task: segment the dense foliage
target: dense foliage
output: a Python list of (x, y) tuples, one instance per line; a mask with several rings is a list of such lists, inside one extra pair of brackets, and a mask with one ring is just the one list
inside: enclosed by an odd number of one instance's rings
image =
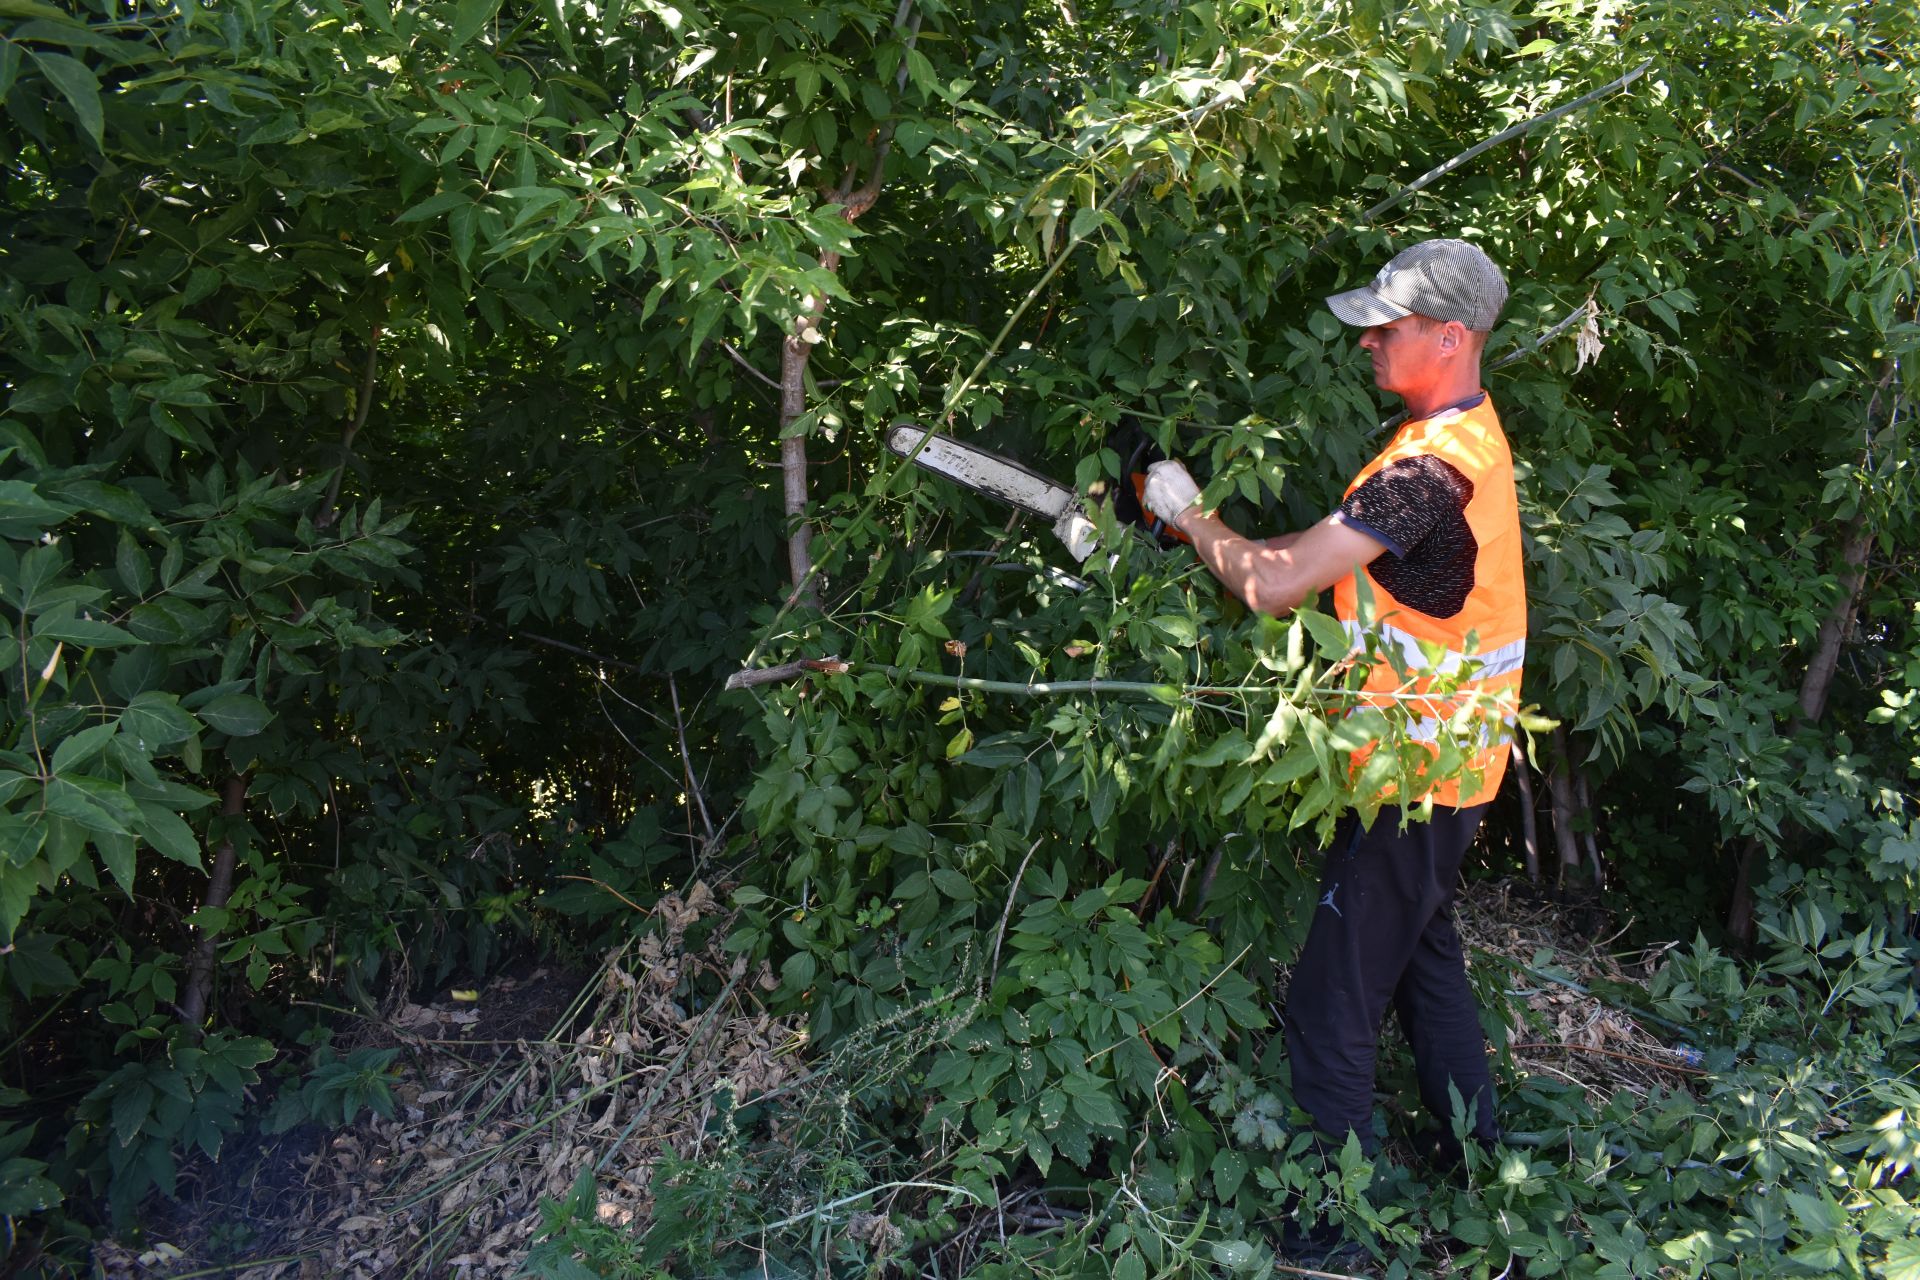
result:
[[(265, 1073), (347, 1119), (325, 1083), (335, 1065), (311, 1000), (373, 1007), (412, 984), (481, 972), (532, 941), (591, 946), (637, 900), (697, 873), (738, 884), (734, 947), (772, 959), (815, 1042), (872, 1044), (876, 1027), (939, 1027), (858, 1091), (874, 1125), (943, 1159), (956, 1207), (1034, 1173), (1117, 1193), (1100, 1230), (1039, 1236), (1050, 1266), (1231, 1266), (1309, 1184), (1413, 1267), (1423, 1230), (1462, 1242), (1459, 1266), (1920, 1273), (1906, 1186), (1913, 1116), (1909, 914), (1920, 906), (1920, 654), (1910, 424), (1919, 124), (1914, 12), (1883, 4), (0, 3), (0, 1206), (54, 1253), (130, 1222), (181, 1160), (218, 1155)], [(1429, 234), (1470, 235), (1506, 265), (1514, 288), (1488, 377), (1524, 465), (1533, 636), (1527, 689), (1562, 876), (1605, 865), (1611, 904), (1650, 935), (1762, 943), (1744, 972), (1703, 942), (1649, 998), (1729, 1019), (1709, 1089), (1643, 1108), (1521, 1091), (1514, 1128), (1551, 1130), (1569, 1162), (1508, 1154), (1415, 1220), (1358, 1156), (1319, 1172), (1293, 1146), (1267, 997), (1302, 920), (1300, 867), (1333, 819), (1423, 748), (1382, 751), (1358, 784), (1343, 755), (1393, 717), (1333, 721), (1348, 678), (1320, 615), (1251, 619), (1187, 554), (1117, 526), (1101, 507), (1105, 551), (1073, 567), (1040, 529), (908, 470), (879, 446), (901, 416), (995, 445), (1096, 494), (1125, 482), (1112, 443), (1132, 423), (1213, 479), (1208, 490), (1246, 528), (1294, 527), (1321, 514), (1365, 457), (1384, 408), (1317, 306), (1396, 247)], [(1523, 801), (1496, 797), (1482, 869), (1518, 870)], [(735, 669), (833, 655), (846, 671), (721, 692)], [(1226, 1255), (1146, 1244), (1209, 1223)], [(1508, 126), (1505, 140), (1430, 182), (1407, 184)]]

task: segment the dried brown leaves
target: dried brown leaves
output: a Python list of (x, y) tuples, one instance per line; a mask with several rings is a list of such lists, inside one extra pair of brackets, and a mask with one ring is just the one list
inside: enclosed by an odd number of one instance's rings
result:
[[(1572, 1082), (1603, 1097), (1622, 1087), (1642, 1094), (1655, 1085), (1672, 1088), (1684, 1085), (1687, 1075), (1666, 1068), (1683, 1064), (1660, 1029), (1648, 1027), (1599, 998), (1547, 980), (1525, 976), (1525, 1004), (1533, 1017), (1517, 1018), (1508, 1028), (1515, 1063), (1526, 1071)], [(1654, 967), (1658, 953), (1623, 958), (1608, 951), (1606, 942), (1581, 929), (1576, 918), (1592, 914), (1537, 899), (1536, 891), (1512, 882), (1480, 882), (1462, 893), (1457, 910), (1459, 930), (1466, 945), (1500, 956), (1515, 966), (1531, 966), (1542, 952), (1551, 953), (1553, 965), (1589, 989), (1596, 981), (1639, 984)]]
[[(548, 996), (550, 1035), (537, 1039), (488, 1040), (490, 1005), (515, 1003), (514, 983), (494, 983), (473, 1003), (401, 1004), (379, 1033), (408, 1048), (392, 1120), (369, 1119), (331, 1137), (300, 1164), (298, 1192), (270, 1206), (204, 1203), (200, 1236), (217, 1224), (231, 1233), (234, 1211), (253, 1219), (256, 1261), (237, 1260), (232, 1274), (250, 1280), (369, 1279), (410, 1273), (503, 1278), (516, 1274), (538, 1228), (540, 1200), (564, 1197), (583, 1168), (597, 1167), (601, 1219), (640, 1228), (651, 1213), (650, 1178), (664, 1154), (693, 1155), (723, 1085), (746, 1097), (777, 1088), (801, 1073), (799, 1024), (766, 1014), (751, 992), (772, 980), (722, 952), (720, 929), (692, 952), (684, 946), (688, 927), (720, 910), (705, 883), (660, 900), (647, 933), (609, 956), (577, 1017), (566, 1016), (572, 987), (559, 987)], [(227, 1260), (190, 1246), (180, 1261), (138, 1274), (167, 1275)], [(718, 1004), (685, 1006), (689, 992), (713, 993), (728, 992)]]

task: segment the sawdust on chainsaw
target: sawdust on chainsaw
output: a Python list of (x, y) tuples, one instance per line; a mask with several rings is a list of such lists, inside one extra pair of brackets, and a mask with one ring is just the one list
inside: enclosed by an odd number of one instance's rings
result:
[[(721, 910), (705, 883), (682, 894), (666, 895), (653, 910), (655, 927), (609, 955), (590, 985), (575, 996), (563, 985), (548, 997), (550, 1034), (535, 1038), (494, 1036), (489, 1005), (505, 1006), (516, 1020), (530, 1015), (519, 987), (552, 983), (543, 971), (481, 989), (478, 1001), (404, 1002), (359, 1042), (404, 1046), (392, 1119), (371, 1118), (307, 1144), (277, 1176), (207, 1188), (177, 1221), (173, 1242), (138, 1253), (108, 1244), (95, 1257), (104, 1275), (154, 1277), (220, 1270), (238, 1280), (360, 1280), (407, 1275), (506, 1278), (519, 1272), (540, 1223), (539, 1201), (564, 1198), (583, 1169), (596, 1168), (600, 1219), (642, 1229), (651, 1217), (651, 1174), (663, 1157), (692, 1155), (722, 1089), (757, 1096), (800, 1075), (801, 1020), (766, 1014), (756, 995), (777, 985), (769, 969), (723, 953), (721, 928), (692, 951), (684, 943), (689, 926)], [(689, 991), (719, 992), (705, 1004), (689, 999)]]

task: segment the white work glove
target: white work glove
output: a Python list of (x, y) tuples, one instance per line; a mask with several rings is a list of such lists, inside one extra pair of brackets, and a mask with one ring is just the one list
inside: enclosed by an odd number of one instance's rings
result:
[(1147, 470), (1148, 477), (1144, 492), (1145, 505), (1157, 516), (1168, 524), (1179, 527), (1181, 516), (1199, 499), (1199, 487), (1179, 461), (1166, 460), (1150, 464)]
[(1096, 547), (1096, 528), (1078, 505), (1069, 506), (1051, 526), (1054, 533), (1066, 547), (1077, 562), (1083, 563)]

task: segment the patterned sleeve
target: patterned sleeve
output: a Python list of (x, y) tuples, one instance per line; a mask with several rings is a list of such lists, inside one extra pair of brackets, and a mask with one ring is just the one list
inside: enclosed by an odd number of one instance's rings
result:
[(1432, 455), (1418, 455), (1388, 464), (1353, 491), (1342, 503), (1334, 519), (1374, 537), (1396, 556), (1403, 559), (1448, 516), (1463, 512), (1471, 497), (1472, 483), (1454, 467)]

